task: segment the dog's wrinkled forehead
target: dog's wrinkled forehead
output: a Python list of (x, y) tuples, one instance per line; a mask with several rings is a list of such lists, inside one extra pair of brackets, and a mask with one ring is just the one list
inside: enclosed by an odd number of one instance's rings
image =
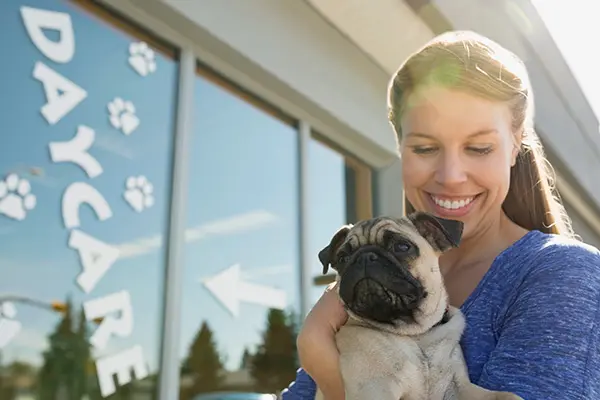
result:
[(389, 239), (391, 234), (397, 234), (409, 238), (419, 235), (408, 218), (400, 218), (396, 219), (387, 217), (379, 217), (359, 222), (350, 229), (343, 243), (344, 245), (348, 245), (353, 249), (368, 245), (385, 245)]
[(346, 225), (341, 227), (333, 236), (329, 244), (320, 251), (318, 257), (323, 267), (323, 273), (326, 273), (330, 265), (334, 264), (337, 257), (340, 253), (354, 250), (366, 245), (386, 246), (390, 240), (397, 240), (399, 236), (417, 243), (430, 246), (435, 253), (439, 254), (459, 245), (462, 236), (463, 226), (462, 222), (440, 218), (426, 212), (415, 212), (402, 218), (384, 217), (379, 217), (361, 221), (354, 225)]

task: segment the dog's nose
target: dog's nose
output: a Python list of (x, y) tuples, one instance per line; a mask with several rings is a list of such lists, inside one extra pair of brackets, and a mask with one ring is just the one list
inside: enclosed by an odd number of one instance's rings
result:
[(362, 264), (366, 264), (370, 263), (375, 262), (379, 259), (378, 255), (373, 252), (366, 252), (361, 254), (360, 254), (357, 259), (358, 262)]

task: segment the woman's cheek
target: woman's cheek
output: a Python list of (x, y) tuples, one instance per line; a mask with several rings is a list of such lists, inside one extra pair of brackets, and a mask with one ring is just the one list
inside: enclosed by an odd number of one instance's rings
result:
[(427, 179), (435, 169), (433, 160), (427, 160), (414, 154), (409, 154), (405, 156), (403, 154), (401, 164), (403, 177), (405, 186), (408, 182), (422, 184), (419, 182)]

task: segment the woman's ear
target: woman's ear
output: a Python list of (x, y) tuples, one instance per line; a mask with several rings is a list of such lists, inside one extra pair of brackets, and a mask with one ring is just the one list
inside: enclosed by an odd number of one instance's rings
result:
[(521, 130), (515, 134), (514, 146), (512, 151), (511, 158), (511, 167), (514, 167), (516, 163), (518, 155), (519, 155), (521, 148), (523, 136), (523, 131)]
[(511, 167), (514, 167), (516, 163), (518, 155), (520, 151), (520, 145), (519, 147), (515, 146), (513, 149), (511, 163)]

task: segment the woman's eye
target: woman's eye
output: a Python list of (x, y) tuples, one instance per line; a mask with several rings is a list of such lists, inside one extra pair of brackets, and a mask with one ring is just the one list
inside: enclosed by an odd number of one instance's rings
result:
[[(413, 153), (420, 155), (428, 155), (436, 153), (439, 149), (433, 146), (413, 146), (412, 149)], [(483, 147), (477, 146), (470, 146), (466, 148), (468, 152), (474, 153), (477, 155), (484, 155), (489, 153), (493, 150), (493, 146), (487, 146)]]
[(437, 149), (436, 147), (428, 146), (414, 146), (412, 149), (415, 154), (423, 154), (421, 155), (431, 154), (438, 150)]
[(468, 147), (467, 150), (471, 152), (475, 153), (479, 155), (483, 155), (488, 154), (492, 151), (492, 147), (491, 146), (487, 146), (485, 147)]
[(406, 243), (396, 243), (394, 246), (394, 251), (398, 253), (405, 253), (409, 251), (410, 249), (410, 245)]

